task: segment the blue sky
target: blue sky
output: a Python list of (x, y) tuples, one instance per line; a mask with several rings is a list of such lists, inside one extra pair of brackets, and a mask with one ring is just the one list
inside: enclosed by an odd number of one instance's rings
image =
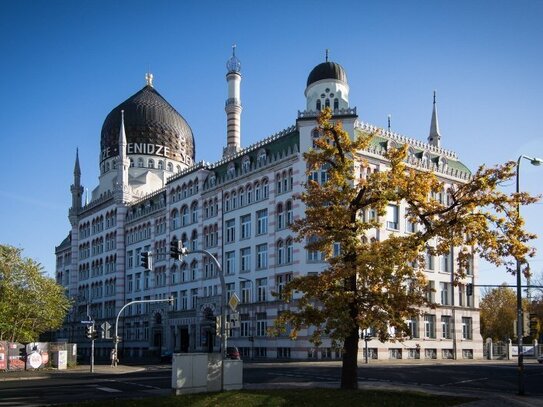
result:
[[(79, 147), (83, 182), (90, 190), (97, 185), (100, 129), (109, 111), (144, 86), (144, 75), (149, 69), (155, 76), (154, 86), (186, 119), (195, 133), (197, 160), (215, 161), (220, 157), (225, 138), (224, 101), (226, 97), (225, 66), (233, 43), (237, 43), (237, 54), (242, 63), (242, 145), (246, 146), (295, 123), (297, 111), (305, 108), (304, 90), (308, 72), (324, 59), (324, 50), (329, 47), (331, 59), (343, 65), (348, 75), (351, 105), (357, 107), (360, 120), (385, 127), (388, 113), (392, 115), (392, 130), (425, 141), (429, 129), (433, 89), (437, 89), (442, 145), (457, 152), (463, 162), (472, 169), (516, 159), (520, 154), (543, 156), (543, 86), (541, 81), (543, 30), (543, 1), (348, 1), (336, 2), (316, 0), (306, 1), (21, 1), (3, 2), (0, 18), (0, 87), (4, 93), (0, 111), (2, 155), (0, 162), (0, 243), (21, 247), (53, 274), (55, 261), (53, 251), (69, 231), (68, 212), (75, 151)], [(534, 194), (542, 193), (543, 167), (537, 168), (524, 163), (521, 173), (521, 188)], [(482, 263), (480, 283), (515, 282), (513, 277)], [(542, 235), (542, 205), (522, 209), (530, 230)], [(531, 263), (537, 274), (543, 270), (543, 239), (534, 242), (540, 253)], [(512, 191), (514, 184), (503, 187)]]

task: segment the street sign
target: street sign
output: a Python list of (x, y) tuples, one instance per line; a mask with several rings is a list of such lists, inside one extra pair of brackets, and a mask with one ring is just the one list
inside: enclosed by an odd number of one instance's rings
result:
[(232, 311), (235, 311), (237, 307), (240, 302), (240, 300), (236, 293), (233, 293), (230, 298), (228, 302), (228, 304)]
[(90, 325), (94, 324), (94, 321), (88, 320), (90, 321), (81, 321), (81, 324), (90, 324)]
[(240, 326), (240, 314), (238, 313), (233, 313), (229, 315), (229, 319), (230, 327), (233, 328), (239, 328)]
[(110, 332), (111, 324), (107, 321), (102, 324), (101, 325), (102, 332), (105, 339), (110, 339), (111, 337)]

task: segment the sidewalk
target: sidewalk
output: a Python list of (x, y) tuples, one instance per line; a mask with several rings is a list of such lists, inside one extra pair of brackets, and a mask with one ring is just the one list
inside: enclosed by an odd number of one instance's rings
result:
[[(57, 375), (76, 374), (90, 374), (90, 365), (78, 365), (78, 366), (64, 370), (58, 370), (53, 368), (36, 370), (27, 370), (0, 372), (0, 382), (19, 380), (38, 380), (52, 377)], [(111, 374), (124, 374), (138, 372), (147, 370), (144, 366), (119, 365), (114, 368), (109, 365), (101, 364), (94, 366), (94, 374), (100, 375)]]

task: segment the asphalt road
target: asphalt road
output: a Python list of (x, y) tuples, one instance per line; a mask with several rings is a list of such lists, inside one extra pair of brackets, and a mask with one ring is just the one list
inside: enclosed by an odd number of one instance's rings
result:
[[(109, 374), (107, 368), (97, 375), (82, 371), (37, 375), (16, 380), (0, 381), (0, 407), (9, 406), (37, 406), (62, 403), (74, 403), (87, 400), (96, 400), (118, 398), (137, 398), (171, 394), (171, 368), (165, 365), (149, 365), (140, 371), (121, 374)], [(455, 393), (465, 391), (473, 391), (482, 392), (490, 397), (499, 394), (515, 395), (518, 388), (516, 364), (506, 362), (488, 363), (457, 363), (411, 364), (385, 363), (380, 362), (367, 365), (361, 365), (359, 369), (359, 384), (386, 384), (390, 387), (398, 386), (402, 389), (416, 387)], [(335, 387), (339, 385), (341, 369), (339, 362), (293, 362), (291, 363), (246, 363), (244, 370), (244, 383), (250, 388), (262, 386), (280, 387), (285, 385), (322, 386)], [(525, 366), (525, 394), (532, 399), (540, 399), (543, 406), (543, 366), (532, 363)], [(3, 373), (3, 378), (10, 373)]]

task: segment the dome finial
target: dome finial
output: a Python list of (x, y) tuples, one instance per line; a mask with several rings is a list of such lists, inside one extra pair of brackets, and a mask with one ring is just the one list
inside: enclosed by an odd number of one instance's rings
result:
[(325, 51), (325, 62), (328, 62), (329, 60), (329, 51), (328, 47)]
[(149, 72), (147, 72), (145, 76), (146, 81), (147, 85), (153, 87), (153, 74)]
[(233, 43), (232, 48), (232, 55), (229, 59), (226, 64), (228, 74), (229, 73), (236, 73), (240, 74), (241, 70), (241, 64), (238, 58), (236, 57), (235, 52), (237, 45)]

